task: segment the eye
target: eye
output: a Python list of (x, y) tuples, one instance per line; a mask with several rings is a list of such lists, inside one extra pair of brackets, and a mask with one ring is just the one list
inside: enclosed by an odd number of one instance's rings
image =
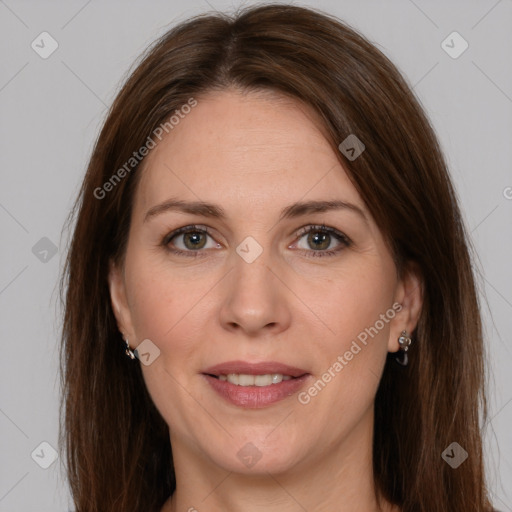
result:
[[(288, 248), (296, 248), (302, 251), (308, 257), (313, 257), (332, 256), (338, 253), (347, 247), (351, 245), (350, 239), (341, 232), (333, 228), (322, 225), (310, 225), (301, 229), (297, 235), (298, 241)], [(188, 225), (175, 230), (164, 237), (162, 243), (170, 252), (180, 255), (197, 257), (204, 254), (203, 249), (214, 249), (223, 247), (213, 239), (206, 226)]]
[(209, 249), (222, 247), (218, 243), (213, 240), (206, 227), (201, 227), (194, 225), (182, 227), (172, 232), (166, 236), (162, 242), (162, 244), (168, 248), (168, 250), (177, 254), (190, 253), (196, 253), (202, 249)]
[(305, 252), (306, 256), (316, 257), (329, 256), (335, 255), (345, 248), (350, 246), (351, 242), (348, 237), (336, 229), (322, 225), (313, 225), (302, 228), (298, 234), (300, 240), (296, 243), (297, 248)]

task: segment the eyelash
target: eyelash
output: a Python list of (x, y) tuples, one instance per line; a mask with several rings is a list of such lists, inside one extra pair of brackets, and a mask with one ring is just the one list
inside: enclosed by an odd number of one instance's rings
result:
[[(296, 236), (299, 239), (311, 232), (315, 232), (327, 234), (334, 236), (341, 244), (337, 249), (323, 250), (313, 250), (297, 249), (308, 257), (318, 258), (316, 257), (330, 257), (334, 256), (344, 249), (350, 246), (352, 242), (345, 234), (333, 228), (322, 225), (309, 225), (300, 229)], [(177, 248), (172, 249), (168, 247), (171, 240), (182, 234), (198, 232), (212, 237), (206, 226), (189, 225), (177, 229), (165, 236), (162, 241), (161, 245), (174, 254), (181, 256), (192, 257), (202, 257), (205, 251), (197, 250), (191, 250), (185, 251)]]

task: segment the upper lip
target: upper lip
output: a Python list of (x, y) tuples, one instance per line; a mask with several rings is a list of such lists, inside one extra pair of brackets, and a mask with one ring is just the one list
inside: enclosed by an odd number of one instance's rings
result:
[(243, 361), (229, 361), (215, 365), (204, 370), (202, 373), (216, 376), (232, 374), (262, 375), (269, 374), (277, 374), (288, 375), (292, 377), (299, 377), (309, 372), (299, 368), (290, 366), (282, 363), (269, 361), (256, 363), (252, 363)]

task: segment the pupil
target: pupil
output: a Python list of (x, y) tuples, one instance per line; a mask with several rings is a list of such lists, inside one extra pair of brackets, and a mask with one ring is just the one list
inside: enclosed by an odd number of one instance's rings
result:
[(184, 238), (185, 244), (189, 249), (196, 249), (200, 248), (205, 245), (204, 244), (204, 238), (202, 241), (201, 238), (203, 234), (198, 232), (193, 232), (191, 233), (187, 233)]
[(308, 242), (312, 242), (313, 249), (317, 250), (320, 249), (325, 249), (329, 246), (330, 238), (330, 234), (324, 233), (315, 232), (309, 234), (308, 238)]

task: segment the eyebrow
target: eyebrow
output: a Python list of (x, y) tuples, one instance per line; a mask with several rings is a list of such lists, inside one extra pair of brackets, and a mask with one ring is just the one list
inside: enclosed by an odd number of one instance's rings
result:
[[(144, 222), (145, 222), (156, 216), (169, 211), (175, 211), (197, 215), (211, 218), (226, 219), (227, 216), (224, 209), (220, 206), (215, 204), (201, 201), (186, 201), (174, 199), (170, 199), (149, 209), (145, 215)], [(361, 208), (354, 204), (345, 201), (337, 200), (315, 200), (317, 201), (296, 202), (282, 209), (279, 220), (294, 218), (308, 214), (325, 212), (333, 210), (349, 210), (354, 212), (361, 216), (364, 221), (368, 222), (367, 216)]]

